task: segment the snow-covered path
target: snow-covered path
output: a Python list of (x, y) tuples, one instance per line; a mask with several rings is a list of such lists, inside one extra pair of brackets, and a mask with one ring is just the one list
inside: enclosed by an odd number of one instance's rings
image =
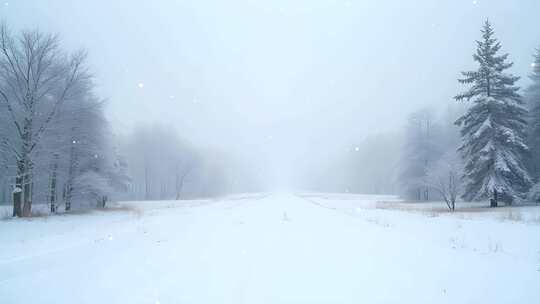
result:
[(404, 212), (361, 208), (369, 198), (342, 201), (313, 196), (289, 195), (252, 195), (215, 201), (138, 203), (139, 212), (111, 212), (0, 222), (0, 303), (161, 303), (231, 303), (535, 303), (540, 303), (540, 225), (490, 220), (466, 220), (448, 216), (432, 217)]

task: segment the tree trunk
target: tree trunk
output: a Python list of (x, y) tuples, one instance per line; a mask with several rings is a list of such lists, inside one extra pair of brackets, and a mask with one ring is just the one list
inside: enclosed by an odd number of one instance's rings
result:
[(496, 190), (494, 190), (493, 197), (490, 201), (490, 207), (497, 207), (498, 205), (498, 191)]
[(65, 188), (65, 211), (70, 211), (72, 202), (73, 187), (76, 165), (76, 159), (75, 146), (76, 142), (77, 141), (73, 140), (71, 145), (70, 156), (70, 161), (68, 173), (68, 176)]
[(20, 217), (22, 213), (21, 207), (22, 201), (22, 190), (19, 188), (15, 188), (15, 189), (13, 192), (13, 203), (14, 205), (13, 216), (17, 216)]
[(21, 175), (22, 168), (21, 170), (22, 165), (20, 161), (18, 161), (17, 164), (17, 175), (15, 178), (15, 186), (13, 194), (13, 217), (21, 217), (22, 215), (22, 197), (18, 197), (18, 199), (15, 199), (15, 195), (16, 191), (22, 191), (22, 173)]
[(181, 183), (179, 174), (177, 171), (176, 176), (176, 181), (175, 185), (176, 195), (176, 200), (179, 200), (181, 196), (181, 193), (183, 181), (183, 179)]
[(101, 196), (98, 200), (98, 208), (102, 208), (102, 209), (106, 208), (106, 204), (108, 200), (108, 198), (105, 194), (104, 196)]
[(164, 200), (166, 195), (166, 184), (162, 182), (160, 186), (160, 193), (159, 198), (160, 200)]
[(24, 199), (23, 210), (23, 217), (27, 217), (31, 216), (32, 200), (32, 183), (33, 183), (30, 169), (29, 169), (24, 179), (23, 188), (23, 195)]
[(176, 200), (178, 200), (181, 198), (181, 194), (184, 186), (185, 181), (191, 169), (189, 168), (181, 175), (177, 173), (176, 176), (176, 184), (175, 182), (176, 190)]
[(33, 142), (32, 144), (32, 119), (27, 117), (24, 121), (24, 132), (22, 138), (22, 155), (21, 159), (18, 164), (18, 178), (20, 178), (21, 187), (22, 191), (22, 217), (28, 217), (31, 215), (32, 199), (32, 162), (30, 158), (30, 154), (32, 149)]
[(145, 173), (144, 171), (145, 177), (145, 200), (149, 200), (150, 198), (149, 180), (149, 176), (148, 169), (147, 165), (145, 163)]
[(27, 217), (31, 215), (31, 205), (32, 201), (31, 196), (32, 195), (31, 190), (32, 179), (30, 161), (26, 153), (21, 160), (17, 161), (17, 175), (15, 181), (15, 191), (20, 190), (20, 200), (17, 201), (13, 200), (13, 216), (22, 217)]
[(56, 201), (57, 195), (56, 196), (57, 180), (57, 173), (58, 163), (57, 165), (58, 154), (56, 154), (55, 153), (52, 167), (52, 171), (50, 187), (50, 212), (55, 214), (57, 209), (56, 205)]

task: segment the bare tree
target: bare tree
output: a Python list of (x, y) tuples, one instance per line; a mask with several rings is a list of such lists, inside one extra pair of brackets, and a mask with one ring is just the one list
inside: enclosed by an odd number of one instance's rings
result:
[(175, 189), (176, 191), (176, 200), (180, 200), (182, 192), (187, 176), (192, 172), (196, 165), (196, 161), (192, 159), (188, 159), (184, 161), (183, 165), (178, 165), (178, 167), (176, 173)]
[(439, 124), (435, 121), (433, 112), (429, 109), (423, 109), (409, 115), (408, 122), (405, 131), (404, 145), (400, 168), (399, 179), (402, 189), (403, 194), (406, 198), (418, 200), (430, 200), (430, 187), (426, 187), (423, 182), (426, 176), (427, 168), (433, 164), (440, 156), (442, 149), (440, 140), (441, 128)]
[(86, 52), (80, 51), (68, 57), (60, 48), (58, 36), (45, 34), (37, 30), (23, 32), (17, 36), (13, 36), (9, 31), (6, 25), (1, 25), (0, 30), (0, 100), (5, 104), (11, 124), (14, 129), (14, 139), (7, 137), (3, 138), (3, 144), (13, 155), (16, 160), (17, 175), (15, 181), (15, 188), (22, 190), (22, 206), (14, 204), (14, 216), (30, 216), (32, 204), (33, 166), (33, 152), (53, 119), (66, 100), (71, 98), (76, 85), (87, 80), (91, 77), (84, 67)]
[[(198, 151), (186, 141), (172, 128), (159, 125), (139, 125), (134, 131), (132, 135), (126, 137), (120, 151), (125, 156), (129, 166), (128, 170), (131, 178), (130, 182), (133, 186), (132, 199), (154, 200), (159, 199), (177, 199), (199, 189), (192, 189), (201, 186), (199, 170), (202, 170), (202, 161)], [(188, 188), (188, 179), (190, 182)]]
[(455, 210), (456, 201), (462, 190), (462, 183), (461, 178), (462, 170), (462, 166), (459, 156), (454, 152), (450, 152), (442, 156), (442, 158), (428, 167), (426, 176), (424, 180), (425, 186), (433, 190), (439, 194), (445, 202), (451, 211)]

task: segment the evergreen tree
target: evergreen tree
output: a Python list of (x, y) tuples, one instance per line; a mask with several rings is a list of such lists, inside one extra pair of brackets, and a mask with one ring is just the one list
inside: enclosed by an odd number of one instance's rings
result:
[(528, 108), (530, 112), (529, 121), (528, 143), (530, 150), (529, 169), (531, 174), (537, 182), (540, 177), (540, 49), (537, 49), (532, 66), (534, 70), (530, 76), (532, 83), (528, 88), (526, 92), (526, 99)]
[(456, 123), (461, 129), (462, 144), (459, 149), (465, 162), (464, 175), (465, 183), (464, 200), (481, 200), (492, 196), (496, 204), (499, 197), (509, 203), (521, 197), (528, 189), (532, 182), (525, 167), (524, 161), (528, 148), (525, 142), (526, 132), (526, 117), (527, 113), (515, 82), (520, 78), (505, 72), (514, 64), (507, 61), (508, 54), (498, 55), (502, 45), (494, 37), (494, 30), (487, 20), (482, 30), (482, 39), (477, 42), (477, 50), (473, 57), (480, 67), (475, 71), (462, 72), (464, 78), (458, 80), (462, 84), (470, 85), (470, 89), (454, 97), (458, 101), (473, 101), (473, 105), (468, 110)]

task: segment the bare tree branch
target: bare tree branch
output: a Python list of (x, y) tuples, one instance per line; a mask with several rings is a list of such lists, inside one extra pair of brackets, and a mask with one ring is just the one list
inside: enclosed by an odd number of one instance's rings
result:
[(86, 52), (81, 51), (76, 55), (73, 58), (70, 65), (71, 71), (70, 75), (60, 96), (55, 103), (51, 111), (45, 120), (34, 135), (35, 139), (33, 144), (30, 149), (31, 152), (35, 147), (44, 131), (45, 131), (47, 126), (54, 117), (66, 99), (67, 95), (74, 85), (77, 80), (77, 78), (81, 76), (81, 68), (84, 61), (86, 57)]
[(21, 155), (19, 152), (10, 141), (8, 138), (4, 138), (2, 141), (2, 143), (5, 147), (9, 148), (16, 158), (18, 160), (20, 160), (22, 156)]
[(10, 113), (13, 122), (16, 127), (18, 134), (18, 135), (22, 137), (23, 135), (22, 130), (19, 124), (13, 109), (10, 103), (8, 98), (5, 93), (1, 90), (0, 89), (0, 94), (5, 102), (9, 113)]

